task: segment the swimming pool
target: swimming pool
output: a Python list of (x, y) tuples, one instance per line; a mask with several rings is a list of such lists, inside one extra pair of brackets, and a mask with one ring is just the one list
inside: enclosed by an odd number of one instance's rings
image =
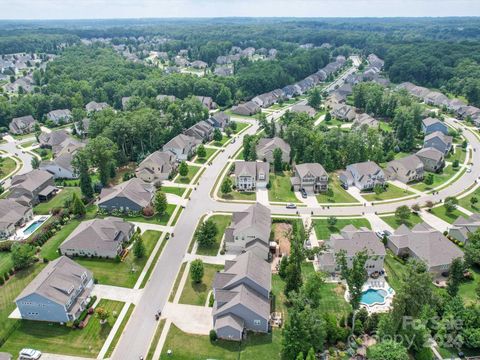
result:
[(367, 289), (369, 290), (363, 292), (362, 295), (360, 302), (363, 304), (370, 306), (376, 304), (381, 304), (385, 303), (385, 299), (387, 295), (386, 291), (382, 289), (374, 290), (376, 289)]
[(41, 219), (36, 221), (31, 224), (23, 231), (24, 235), (30, 235), (38, 229), (45, 220)]

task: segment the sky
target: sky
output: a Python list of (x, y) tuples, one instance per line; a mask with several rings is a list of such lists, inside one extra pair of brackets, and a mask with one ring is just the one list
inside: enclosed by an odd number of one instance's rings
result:
[(431, 17), (448, 16), (480, 16), (480, 0), (0, 0), (0, 19), (95, 19), (118, 18), (156, 18), (179, 17), (408, 17), (427, 16)]

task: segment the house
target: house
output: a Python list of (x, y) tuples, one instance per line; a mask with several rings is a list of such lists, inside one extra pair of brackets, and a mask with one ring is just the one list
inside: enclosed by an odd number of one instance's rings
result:
[(57, 156), (51, 160), (45, 160), (40, 163), (39, 168), (41, 170), (48, 172), (53, 175), (54, 179), (77, 179), (78, 175), (72, 165), (73, 155), (74, 157), (74, 152), (66, 152)]
[(205, 69), (209, 66), (208, 65), (206, 62), (198, 60), (196, 60), (190, 63), (191, 67), (198, 69)]
[(356, 115), (355, 108), (351, 106), (344, 104), (333, 104), (331, 113), (332, 117), (334, 117), (341, 120), (348, 121), (352, 121), (355, 119)]
[(307, 163), (303, 164), (296, 164), (294, 168), (294, 175), (291, 179), (291, 181), (294, 191), (297, 191), (301, 189), (305, 190), (308, 193), (314, 193), (323, 192), (327, 191), (328, 187), (328, 175), (322, 165), (318, 163)]
[(25, 134), (33, 132), (35, 127), (36, 121), (31, 115), (27, 115), (29, 116), (25, 116), (14, 118), (13, 118), (9, 125), (9, 131), (13, 134), (18, 135)]
[(427, 135), (437, 131), (439, 131), (446, 135), (448, 135), (448, 128), (444, 123), (439, 120), (434, 118), (429, 117), (427, 118), (422, 120), (422, 131)]
[(424, 170), (432, 172), (439, 172), (444, 167), (445, 163), (444, 156), (445, 154), (435, 148), (431, 147), (427, 147), (420, 150), (415, 155), (420, 158), (424, 165)]
[(67, 131), (62, 129), (63, 130), (58, 130), (52, 131), (48, 133), (46, 132), (42, 132), (39, 137), (39, 139), (40, 147), (44, 148), (48, 148), (52, 149), (54, 147), (61, 145), (65, 140), (69, 138), (69, 135)]
[(223, 77), (232, 76), (233, 76), (234, 72), (233, 68), (232, 67), (224, 66), (216, 66), (214, 72), (215, 75)]
[(315, 116), (316, 112), (316, 110), (312, 107), (308, 105), (304, 105), (296, 104), (298, 105), (294, 105), (291, 109), (292, 112), (299, 113), (305, 113), (309, 115), (311, 117)]
[(57, 125), (64, 123), (70, 123), (72, 119), (72, 115), (70, 110), (68, 109), (63, 109), (59, 110), (54, 110), (47, 113), (46, 118), (51, 121)]
[(75, 229), (65, 240), (59, 247), (61, 254), (71, 257), (72, 256), (101, 257), (114, 258), (122, 253), (124, 243), (129, 241), (134, 233), (135, 229), (134, 225), (121, 218), (115, 217), (107, 217), (103, 219), (94, 219), (82, 222)]
[(381, 69), (384, 65), (384, 61), (381, 59), (376, 55), (372, 53), (373, 54), (369, 54), (367, 58), (369, 64), (379, 69)]
[(449, 235), (461, 242), (466, 243), (468, 239), (469, 234), (477, 231), (480, 227), (480, 214), (475, 213), (467, 217), (459, 216), (455, 222), (452, 225), (449, 230)]
[(101, 192), (97, 203), (100, 209), (109, 212), (116, 210), (118, 211), (129, 212), (129, 211), (138, 212), (142, 211), (147, 206), (151, 205), (155, 192), (154, 186), (137, 178), (133, 178), (127, 181), (110, 188), (103, 188)]
[(247, 161), (235, 161), (235, 184), (236, 190), (241, 191), (254, 191), (258, 188), (266, 188), (269, 181), (269, 164), (265, 162)]
[(281, 89), (284, 93), (286, 98), (288, 99), (292, 99), (291, 98), (301, 94), (301, 90), (299, 86), (297, 85), (288, 85)]
[(85, 108), (88, 113), (93, 112), (100, 111), (105, 109), (109, 107), (109, 105), (108, 104), (104, 102), (98, 103), (94, 101), (92, 101), (87, 104), (86, 104)]
[(200, 141), (200, 142), (205, 141), (209, 141), (212, 139), (214, 130), (213, 126), (206, 121), (202, 120), (184, 131), (183, 133), (188, 136), (192, 137)]
[(18, 309), (21, 315), (22, 319), (63, 323), (71, 322), (77, 319), (86, 307), (89, 301), (90, 295), (94, 285), (92, 274), (90, 271), (67, 257), (63, 256), (53, 261), (49, 262), (46, 266), (36, 277), (20, 294), (15, 300)]
[(379, 127), (379, 123), (376, 119), (365, 113), (361, 113), (363, 114), (357, 114), (353, 123), (352, 127), (360, 127), (365, 126), (374, 128), (378, 128)]
[(423, 180), (424, 176), (424, 165), (421, 159), (416, 155), (410, 155), (405, 157), (398, 159), (393, 160), (388, 163), (386, 168), (385, 173), (390, 180), (398, 180), (404, 183), (409, 183), (415, 181), (419, 181)]
[(271, 213), (269, 208), (259, 203), (257, 203), (245, 209), (245, 211), (233, 213), (231, 224), (225, 231), (225, 247), (227, 252), (231, 254), (239, 254), (245, 251), (252, 250), (258, 256), (268, 261), (270, 231), (271, 227)]
[(448, 154), (448, 152), (450, 152), (452, 148), (452, 136), (450, 136), (446, 135), (439, 131), (436, 131), (432, 133), (425, 136), (424, 141), (424, 148), (432, 147), (435, 148), (440, 151), (444, 154)]
[(373, 231), (367, 228), (363, 227), (359, 229), (352, 225), (346, 225), (340, 232), (340, 234), (332, 234), (330, 238), (326, 243), (327, 250), (322, 254), (318, 255), (317, 259), (320, 269), (331, 274), (340, 273), (341, 270), (336, 258), (337, 255), (343, 252), (346, 258), (348, 267), (351, 268), (353, 264), (353, 259), (355, 255), (362, 251), (367, 251), (368, 259), (365, 264), (365, 269), (369, 275), (373, 273), (383, 271), (384, 267), (384, 261), (386, 254), (385, 247)]
[(457, 258), (463, 258), (463, 252), (440, 232), (424, 222), (416, 225), (411, 230), (405, 225), (401, 225), (387, 240), (387, 247), (397, 256), (407, 255), (422, 261), (427, 265), (429, 271), (438, 276), (444, 273), (448, 272), (451, 262)]
[(157, 95), (156, 100), (160, 101), (167, 100), (171, 102), (174, 102), (176, 99), (177, 98), (173, 95), (166, 95), (160, 94), (162, 95)]
[(33, 212), (31, 207), (25, 206), (10, 199), (0, 199), (0, 239), (7, 239), (11, 237), (15, 234), (17, 227), (22, 226), (33, 218)]
[(272, 93), (274, 92), (269, 92), (257, 96), (252, 99), (252, 101), (256, 103), (259, 106), (263, 108), (267, 108), (274, 104), (277, 100), (277, 97)]
[(85, 118), (79, 121), (74, 123), (75, 130), (78, 135), (84, 137), (88, 136), (88, 132), (90, 120), (91, 119)]
[(202, 104), (205, 107), (209, 110), (215, 109), (216, 107), (216, 105), (211, 97), (203, 96), (195, 96)]
[(328, 96), (325, 102), (325, 106), (328, 108), (332, 109), (333, 107), (343, 103), (345, 103), (345, 99), (340, 97), (337, 93), (334, 92)]
[(177, 168), (176, 157), (170, 152), (155, 151), (143, 160), (136, 169), (135, 173), (137, 178), (141, 179), (146, 182), (155, 184), (165, 180), (169, 179), (171, 175)]
[(340, 97), (345, 99), (349, 96), (353, 94), (353, 89), (352, 85), (348, 83), (344, 83), (344, 84), (335, 90), (335, 91)]
[(340, 173), (339, 178), (342, 183), (347, 186), (355, 186), (361, 191), (369, 190), (373, 189), (377, 185), (384, 185), (385, 179), (385, 175), (383, 171), (376, 163), (371, 161), (353, 164), (347, 166), (346, 170)]
[(232, 113), (240, 115), (249, 116), (251, 116), (261, 111), (260, 107), (255, 103), (252, 101), (248, 101), (248, 102), (237, 105), (232, 107)]
[(271, 273), (271, 265), (248, 250), (247, 252), (238, 256), (233, 260), (226, 260), (224, 270), (215, 274), (213, 285), (214, 302), (213, 307), (213, 326), (219, 338), (228, 340), (241, 341), (248, 331), (268, 333), (269, 329), (270, 309)]
[(59, 144), (53, 146), (52, 148), (52, 152), (54, 157), (57, 157), (63, 154), (74, 153), (78, 150), (86, 146), (86, 143), (71, 137), (69, 137)]
[(270, 163), (274, 163), (274, 157), (273, 153), (276, 148), (280, 149), (282, 153), (282, 162), (286, 163), (290, 163), (290, 153), (291, 149), (289, 144), (279, 137), (275, 137), (273, 138), (263, 138), (259, 139), (256, 149), (257, 157), (260, 159), (265, 160)]
[(429, 92), (424, 98), (424, 102), (429, 105), (440, 106), (446, 106), (449, 102), (449, 98), (443, 94), (439, 92)]
[(24, 174), (14, 176), (11, 181), (10, 193), (8, 198), (14, 200), (23, 205), (32, 206), (38, 203), (49, 199), (54, 196), (57, 191), (54, 181), (53, 175), (46, 171), (38, 169), (36, 169)]
[(163, 146), (163, 152), (170, 152), (180, 161), (186, 160), (195, 154), (196, 149), (199, 144), (201, 144), (201, 140), (199, 140), (194, 137), (183, 134), (179, 134), (173, 138)]
[(215, 128), (224, 129), (226, 128), (230, 121), (230, 116), (225, 113), (221, 111), (220, 111), (211, 115), (209, 119), (207, 121), (209, 124)]

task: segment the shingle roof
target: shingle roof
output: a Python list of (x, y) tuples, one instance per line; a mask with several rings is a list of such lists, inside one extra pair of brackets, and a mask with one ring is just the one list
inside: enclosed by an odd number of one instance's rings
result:
[(200, 143), (200, 141), (194, 137), (183, 134), (179, 134), (166, 143), (163, 148), (165, 149), (172, 148), (178, 148), (183, 149), (187, 148), (189, 149)]
[(256, 147), (256, 150), (258, 154), (263, 154), (268, 151), (272, 151), (276, 148), (279, 148), (284, 152), (289, 154), (291, 149), (289, 144), (279, 137), (276, 137), (272, 138), (260, 138)]
[(343, 250), (345, 251), (347, 256), (353, 256), (362, 250), (366, 250), (370, 256), (383, 256), (386, 254), (384, 246), (379, 240), (373, 231), (366, 228), (362, 228), (358, 229), (352, 225), (348, 225), (341, 230), (341, 236), (332, 236), (330, 239), (330, 244), (336, 254), (337, 253)]
[(144, 171), (158, 176), (165, 173), (170, 174), (173, 168), (173, 164), (175, 161), (175, 157), (170, 153), (165, 152), (161, 151), (155, 151), (143, 160), (136, 169), (136, 173)]
[(115, 186), (112, 188), (106, 188), (102, 189), (98, 203), (99, 205), (105, 202), (118, 197), (124, 197), (128, 199), (142, 207), (149, 205), (154, 195), (153, 185), (144, 182), (140, 179), (136, 178), (134, 178)]
[(452, 136), (445, 135), (445, 134), (440, 131), (436, 131), (425, 136), (424, 141), (425, 142), (434, 138), (438, 138), (445, 144), (451, 144), (452, 142)]
[(298, 164), (294, 166), (299, 175), (302, 178), (309, 173), (316, 177), (320, 177), (325, 175), (329, 175), (327, 173), (321, 164), (317, 163), (306, 163), (302, 164)]
[(444, 154), (435, 148), (431, 147), (427, 147), (420, 150), (416, 153), (419, 157), (420, 156), (437, 161), (437, 162), (441, 160), (443, 158)]
[(48, 172), (39, 169), (35, 169), (25, 174), (14, 176), (11, 183), (12, 187), (17, 188), (21, 188), (31, 192), (35, 190), (53, 178), (52, 174)]
[(29, 207), (21, 205), (15, 201), (8, 199), (0, 199), (0, 228), (5, 228), (16, 223), (21, 220), (30, 209)]

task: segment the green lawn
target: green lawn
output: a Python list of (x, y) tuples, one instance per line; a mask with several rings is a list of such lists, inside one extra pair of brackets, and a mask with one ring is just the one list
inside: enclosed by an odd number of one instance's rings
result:
[[(393, 215), (389, 216), (385, 216), (380, 218), (384, 221), (394, 229), (396, 229), (402, 224), (398, 222), (397, 223), (396, 217)], [(410, 218), (406, 224), (409, 228), (413, 228), (414, 226), (423, 221), (421, 217), (420, 216), (415, 214), (411, 214)]]
[(53, 157), (53, 153), (51, 149), (45, 148), (37, 148), (32, 150), (34, 152), (41, 156), (42, 160), (49, 160)]
[(153, 338), (148, 352), (146, 358), (146, 360), (152, 360), (161, 335), (166, 321), (166, 319), (161, 319), (158, 325)]
[(331, 191), (327, 191), (326, 193), (322, 193), (317, 195), (317, 201), (322, 204), (323, 203), (358, 203), (357, 199), (350, 195), (346, 190), (341, 187), (340, 182), (337, 176), (332, 174), (329, 178), (329, 182), (328, 186)]
[(182, 184), (190, 184), (196, 173), (202, 168), (198, 166), (188, 165), (188, 169), (189, 169), (188, 173), (186, 177), (181, 177), (183, 176), (178, 175), (174, 182)]
[(34, 207), (34, 213), (39, 214), (49, 214), (52, 209), (56, 208), (60, 208), (64, 207), (64, 202), (71, 197), (75, 191), (81, 197), (81, 192), (79, 187), (67, 187), (69, 188), (64, 188), (59, 192), (51, 199), (47, 202), (40, 203)]
[(161, 216), (155, 215), (151, 217), (145, 217), (141, 215), (135, 216), (124, 216), (124, 219), (128, 221), (135, 222), (141, 222), (154, 224), (165, 225), (167, 224), (177, 205), (169, 204), (167, 206), (166, 212)]
[(13, 266), (13, 262), (11, 258), (11, 253), (6, 251), (1, 251), (0, 254), (0, 276), (3, 276), (4, 273), (10, 270)]
[(333, 118), (329, 121), (325, 121), (325, 120), (320, 123), (328, 126), (337, 127), (348, 123), (347, 121), (343, 121), (335, 118)]
[(250, 125), (250, 124), (242, 122), (236, 122), (237, 126), (236, 130), (232, 133), (236, 134), (240, 133), (242, 131)]
[(37, 144), (37, 141), (35, 140), (31, 140), (26, 142), (21, 143), (20, 147), (21, 146), (23, 148), (27, 148), (36, 144)]
[(363, 197), (368, 201), (379, 201), (399, 198), (410, 195), (414, 194), (413, 193), (404, 189), (402, 189), (390, 183), (389, 182), (388, 186), (385, 191), (379, 194), (378, 195), (374, 193), (362, 194)]
[(314, 227), (318, 239), (329, 239), (331, 234), (336, 233), (340, 233), (341, 229), (348, 225), (352, 225), (358, 228), (363, 227), (371, 228), (369, 221), (363, 218), (359, 218), (347, 219), (337, 218), (337, 222), (335, 226), (332, 227), (328, 225), (327, 218), (323, 219), (314, 219), (313, 222)]
[(431, 190), (441, 185), (456, 174), (459, 170), (460, 169), (455, 169), (450, 165), (449, 165), (444, 168), (442, 172), (437, 174), (433, 174), (434, 178), (433, 184), (432, 185), (428, 185), (423, 182), (414, 185), (410, 185), (414, 188), (421, 191), (426, 191)]
[(211, 247), (206, 248), (204, 247), (198, 246), (196, 253), (200, 255), (216, 256), (219, 250), (220, 244), (226, 228), (230, 225), (232, 216), (230, 215), (214, 215), (209, 218), (216, 224), (217, 228), (217, 233), (215, 237), (215, 244)]
[(319, 308), (325, 313), (331, 313), (336, 314), (338, 319), (343, 315), (347, 315), (351, 310), (349, 303), (345, 301), (344, 296), (345, 289), (342, 286), (335, 283), (325, 283), (321, 289), (320, 303)]
[(443, 205), (439, 206), (431, 209), (432, 214), (451, 224), (460, 216), (462, 216), (466, 217), (467, 215), (460, 211), (461, 210), (456, 209), (450, 213), (448, 213)]
[[(166, 358), (174, 360), (198, 360), (211, 359), (234, 360), (249, 360), (280, 359), (282, 335), (281, 330), (275, 328), (271, 334), (257, 334), (249, 333), (246, 340), (241, 343), (230, 341), (218, 340), (214, 343), (210, 342), (209, 337), (204, 335), (196, 335), (184, 333), (173, 324), (171, 326), (164, 345), (161, 358)], [(167, 350), (172, 350), (172, 356), (167, 356)]]
[(223, 147), (231, 138), (223, 134), (222, 135), (222, 139), (219, 141), (212, 141), (209, 145), (215, 146), (218, 147)]
[(467, 153), (467, 151), (460, 146), (461, 147), (456, 147), (454, 153), (450, 153), (446, 158), (446, 162), (447, 161), (453, 162), (454, 160), (458, 160), (460, 164), (464, 164), (463, 163), (465, 160)]
[(80, 220), (75, 219), (72, 220), (53, 236), (43, 245), (40, 253), (41, 257), (50, 260), (54, 260), (60, 256), (57, 250), (63, 242), (75, 229), (80, 223)]
[[(459, 205), (473, 212), (480, 212), (480, 188), (477, 188), (475, 191), (468, 195), (460, 199), (459, 200)], [(478, 200), (477, 204), (474, 207), (470, 201), (472, 197), (476, 197)]]
[(176, 279), (169, 296), (169, 302), (173, 302), (174, 299), (180, 283), (181, 279), (186, 267), (187, 263), (188, 262), (183, 262), (181, 266), (177, 275)]
[(463, 299), (467, 305), (473, 305), (478, 303), (478, 298), (476, 294), (476, 289), (479, 285), (480, 281), (480, 270), (477, 266), (470, 269), (470, 270), (473, 275), (474, 279), (470, 281), (466, 281), (461, 283), (459, 290), (459, 294)]
[(97, 307), (104, 307), (111, 315), (106, 324), (101, 325), (99, 321), (95, 316), (91, 317), (86, 327), (80, 330), (71, 328), (57, 324), (45, 322), (21, 320), (18, 328), (10, 335), (5, 343), (0, 349), (16, 355), (23, 347), (30, 347), (48, 353), (52, 353), (77, 356), (94, 357), (99, 353), (115, 322), (118, 315), (124, 304), (123, 302), (107, 300), (101, 300)]
[(255, 201), (256, 199), (256, 193), (254, 192), (244, 192), (232, 190), (232, 192), (228, 194), (223, 194), (220, 189), (219, 194), (219, 195), (222, 199), (227, 200), (248, 200)]
[(401, 263), (396, 259), (391, 251), (387, 249), (387, 254), (386, 254), (384, 263), (387, 276), (387, 280), (390, 286), (394, 289), (398, 291), (405, 273), (405, 265)]
[(117, 262), (113, 259), (105, 259), (75, 258), (76, 262), (92, 271), (99, 284), (133, 288), (151, 253), (157, 242), (160, 237), (161, 233), (157, 231), (147, 230), (142, 236), (146, 251), (146, 255), (140, 259), (135, 258), (132, 250), (123, 262)]
[(271, 187), (268, 191), (268, 195), (269, 201), (276, 202), (283, 202), (292, 203), (299, 202), (294, 193), (291, 189), (292, 186), (290, 180), (291, 174), (285, 170), (284, 172), (278, 173), (270, 174), (270, 183)]
[(196, 158), (195, 163), (202, 164), (206, 163), (211, 156), (217, 151), (219, 150), (217, 149), (216, 149), (205, 147), (206, 152), (206, 156), (203, 158)]
[(104, 358), (109, 358), (112, 354), (115, 348), (130, 317), (135, 307), (135, 305), (134, 304), (130, 304), (128, 308), (127, 312), (115, 334), (115, 335), (106, 353), (105, 354)]
[(185, 192), (186, 188), (176, 187), (172, 187), (162, 186), (160, 190), (166, 193), (170, 193), (182, 197)]
[(16, 166), (16, 161), (9, 157), (5, 157), (2, 162), (0, 166), (0, 178), (3, 178), (7, 176), (12, 173), (15, 170)]
[(200, 306), (204, 306), (207, 300), (207, 296), (211, 288), (215, 274), (219, 271), (223, 269), (223, 265), (214, 265), (204, 263), (204, 275), (201, 283), (195, 283), (191, 278), (190, 273), (189, 275), (182, 292), (180, 298), (179, 303), (186, 304), (196, 305)]

